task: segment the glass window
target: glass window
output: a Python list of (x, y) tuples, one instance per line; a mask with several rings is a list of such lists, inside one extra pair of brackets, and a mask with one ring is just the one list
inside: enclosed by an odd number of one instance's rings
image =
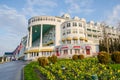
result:
[(77, 25), (77, 23), (75, 22), (73, 22), (73, 26), (76, 27)]
[(39, 56), (39, 53), (37, 53), (37, 56)]
[(78, 40), (73, 40), (73, 43), (76, 44), (78, 43)]
[(79, 33), (82, 34), (83, 32), (83, 30), (79, 29)]
[(70, 23), (67, 23), (67, 27), (70, 27), (71, 26)]
[(64, 54), (68, 54), (68, 50), (64, 50), (64, 52), (63, 50)]
[(67, 44), (71, 44), (71, 40), (69, 40), (68, 39)]
[(83, 24), (79, 23), (79, 27), (82, 27), (82, 25)]
[(80, 54), (80, 49), (75, 49), (75, 54)]
[(73, 33), (77, 33), (77, 29), (73, 29)]
[(92, 30), (87, 28), (87, 31), (91, 31)]
[(63, 26), (63, 30), (65, 27), (66, 26)]
[(90, 34), (86, 35), (89, 37), (92, 37), (92, 35)]
[(71, 30), (69, 28), (67, 31), (67, 34), (70, 34), (71, 32)]

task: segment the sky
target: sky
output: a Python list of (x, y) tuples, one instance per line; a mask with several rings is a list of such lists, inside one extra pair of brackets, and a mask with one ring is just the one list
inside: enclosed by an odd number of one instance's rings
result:
[(28, 19), (34, 16), (48, 15), (53, 16), (61, 16), (65, 13), (68, 13), (72, 16), (71, 17), (77, 16), (81, 18), (85, 18), (88, 23), (91, 20), (95, 22), (105, 22), (110, 25), (115, 26), (116, 26), (119, 21), (120, 23), (120, 0), (0, 0), (0, 55), (1, 57), (4, 53), (5, 52), (11, 52), (20, 44), (21, 38), (27, 35), (28, 21)]

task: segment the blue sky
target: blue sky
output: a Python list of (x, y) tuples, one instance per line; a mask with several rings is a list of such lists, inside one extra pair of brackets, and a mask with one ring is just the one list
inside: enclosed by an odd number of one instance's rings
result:
[(77, 16), (81, 18), (85, 18), (88, 21), (92, 20), (96, 22), (103, 22), (103, 21), (110, 25), (116, 25), (120, 19), (120, 0), (0, 0), (0, 55), (3, 55), (4, 52), (9, 51), (13, 51), (17, 46), (20, 42), (22, 37), (26, 35), (27, 33), (27, 23), (28, 19), (32, 17), (32, 16), (43, 15), (58, 16), (62, 16), (64, 13), (68, 13), (72, 16), (71, 17)]

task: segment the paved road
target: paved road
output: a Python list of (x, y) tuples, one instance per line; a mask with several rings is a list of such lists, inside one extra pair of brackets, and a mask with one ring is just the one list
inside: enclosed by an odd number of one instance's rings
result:
[(22, 74), (20, 73), (22, 73), (22, 69), (25, 65), (26, 63), (22, 61), (11, 61), (13, 62), (9, 62), (1, 64), (0, 65), (0, 80), (19, 80), (23, 79), (21, 78)]

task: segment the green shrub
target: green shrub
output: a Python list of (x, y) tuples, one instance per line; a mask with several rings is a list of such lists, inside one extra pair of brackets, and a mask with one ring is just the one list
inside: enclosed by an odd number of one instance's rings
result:
[(113, 53), (111, 56), (112, 60), (116, 63), (120, 63), (120, 52), (118, 51), (114, 52)]
[(39, 57), (41, 58), (38, 58), (39, 65), (44, 67), (45, 66), (49, 64), (49, 62), (48, 58), (44, 57)]
[(79, 56), (78, 54), (78, 59), (81, 59), (79, 60), (84, 59), (84, 55), (80, 54)]
[(57, 56), (53, 55), (50, 57), (48, 57), (49, 61), (53, 63), (56, 63), (57, 61)]
[(110, 56), (107, 52), (103, 52), (103, 51), (99, 53), (97, 57), (98, 57), (98, 61), (103, 64), (106, 64), (110, 62)]
[(77, 60), (78, 59), (78, 55), (73, 55), (72, 58), (73, 60)]

